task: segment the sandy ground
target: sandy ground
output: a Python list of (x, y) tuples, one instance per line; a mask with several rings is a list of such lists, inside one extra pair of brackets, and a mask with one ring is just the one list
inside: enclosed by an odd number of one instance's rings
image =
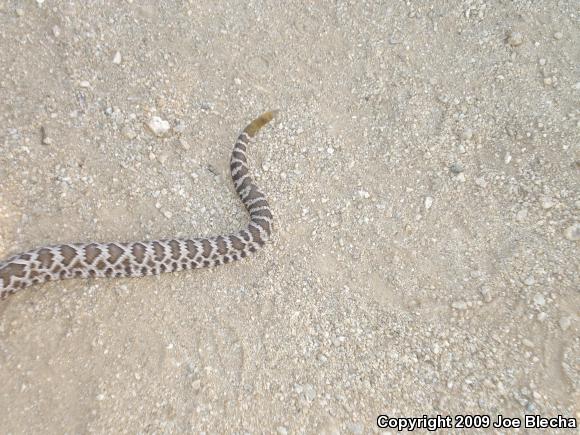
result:
[[(235, 136), (246, 123), (266, 109), (281, 108), (280, 117), (260, 135), (250, 154), (257, 181), (274, 206), (277, 230), (272, 244), (250, 259), (213, 270), (192, 271), (153, 278), (56, 282), (28, 289), (0, 302), (0, 433), (375, 433), (377, 415), (403, 416), (480, 414), (518, 417), (529, 414), (580, 418), (579, 266), (580, 12), (578, 1), (504, 1), (482, 0), (421, 2), (325, 1), (248, 1), (206, 2), (0, 0), (0, 258), (44, 244), (209, 235), (239, 229), (247, 218), (228, 177), (228, 159)], [(143, 125), (157, 115), (172, 125), (165, 138), (154, 137)]]

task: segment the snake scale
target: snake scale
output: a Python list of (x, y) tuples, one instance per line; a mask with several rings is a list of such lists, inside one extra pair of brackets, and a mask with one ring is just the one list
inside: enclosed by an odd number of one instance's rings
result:
[(139, 277), (189, 269), (212, 267), (238, 260), (254, 252), (265, 244), (271, 236), (273, 217), (269, 204), (251, 178), (246, 155), (248, 143), (261, 128), (274, 118), (276, 110), (264, 113), (250, 123), (239, 136), (233, 148), (230, 163), (231, 176), (236, 190), (250, 216), (250, 222), (244, 229), (229, 235), (219, 235), (214, 237), (144, 241), (124, 243), (115, 242), (105, 243), (78, 243), (41, 247), (37, 249), (15, 255), (0, 263), (0, 299), (28, 286), (49, 281), (74, 278), (129, 277)]

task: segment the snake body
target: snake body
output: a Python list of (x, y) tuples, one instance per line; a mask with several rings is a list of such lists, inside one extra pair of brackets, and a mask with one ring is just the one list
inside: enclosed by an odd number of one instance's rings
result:
[(273, 216), (268, 202), (251, 178), (246, 155), (248, 143), (263, 126), (272, 120), (276, 112), (272, 111), (264, 113), (250, 123), (239, 136), (233, 148), (230, 163), (231, 176), (236, 190), (250, 216), (250, 222), (245, 228), (233, 234), (204, 238), (170, 239), (121, 243), (117, 242), (103, 243), (73, 243), (42, 247), (15, 255), (0, 263), (0, 299), (28, 286), (49, 281), (74, 278), (129, 277), (139, 277), (189, 269), (212, 267), (238, 260), (247, 256), (261, 247), (269, 240), (272, 230)]

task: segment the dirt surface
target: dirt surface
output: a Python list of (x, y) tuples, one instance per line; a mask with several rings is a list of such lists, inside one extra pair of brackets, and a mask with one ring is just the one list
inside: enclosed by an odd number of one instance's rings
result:
[[(109, 241), (209, 235), (237, 230), (248, 219), (229, 179), (228, 162), (234, 139), (247, 122), (266, 109), (280, 108), (280, 118), (261, 133), (249, 154), (257, 182), (271, 201), (277, 224), (273, 243), (252, 258), (216, 269), (169, 274), (154, 278), (56, 282), (26, 289), (0, 303), (0, 433), (380, 433), (376, 416), (462, 415), (580, 417), (579, 265), (580, 11), (578, 1), (499, 1), (369, 2), (248, 1), (207, 2), (0, 0), (0, 258), (46, 244), (76, 241)], [(171, 129), (160, 138), (144, 127), (155, 115), (169, 122)]]

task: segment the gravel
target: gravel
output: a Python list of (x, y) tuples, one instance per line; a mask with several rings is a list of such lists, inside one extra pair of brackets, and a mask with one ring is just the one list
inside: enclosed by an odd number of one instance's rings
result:
[(140, 279), (76, 280), (48, 283), (20, 292), (0, 303), (0, 433), (384, 433), (375, 426), (378, 413), (399, 416), (477, 414), (519, 417), (531, 412), (546, 416), (579, 417), (579, 246), (578, 145), (580, 141), (577, 2), (561, 1), (305, 2), (216, 2), (210, 7), (203, 2), (16, 2), (0, 1), (0, 258), (41, 245), (75, 241), (118, 241), (230, 233), (246, 223), (247, 217), (228, 175), (230, 150), (242, 127), (263, 110), (280, 109), (280, 113), (249, 148), (249, 161), (259, 185), (271, 202), (276, 222), (273, 242), (251, 258), (222, 267)]

